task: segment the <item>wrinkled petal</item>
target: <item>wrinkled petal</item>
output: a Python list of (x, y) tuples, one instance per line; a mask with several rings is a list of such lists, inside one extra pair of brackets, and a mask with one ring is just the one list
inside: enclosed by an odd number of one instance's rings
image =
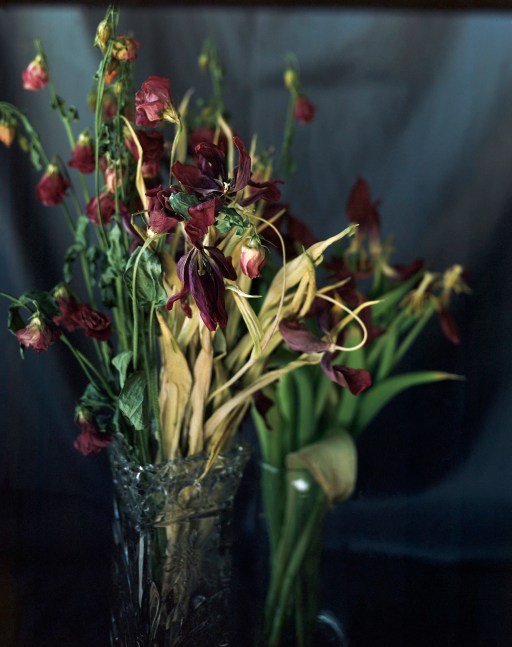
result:
[(248, 186), (257, 190), (251, 190), (249, 197), (246, 198), (239, 203), (243, 206), (248, 206), (261, 199), (270, 202), (277, 202), (281, 197), (281, 193), (275, 184), (282, 184), (282, 180), (272, 180), (265, 182), (257, 182), (250, 180)]
[(319, 352), (324, 352), (329, 350), (331, 346), (330, 342), (323, 341), (311, 332), (303, 325), (296, 321), (288, 319), (289, 320), (282, 320), (279, 324), (279, 329), (282, 336), (291, 350), (308, 353)]
[(377, 209), (381, 201), (371, 203), (370, 194), (368, 183), (360, 177), (353, 186), (346, 205), (346, 212), (350, 222), (359, 224), (361, 228), (373, 236), (378, 235), (380, 228), (380, 216)]
[(187, 316), (191, 316), (191, 313), (190, 309), (187, 305), (187, 309), (183, 307), (184, 300), (190, 292), (189, 274), (188, 269), (192, 259), (192, 256), (197, 254), (197, 250), (194, 248), (180, 258), (177, 264), (177, 273), (179, 278), (182, 283), (182, 289), (177, 293), (171, 296), (168, 300), (166, 306), (167, 310), (171, 310), (176, 300), (180, 300), (182, 304), (182, 307)]
[(195, 152), (199, 159), (201, 170), (211, 178), (219, 178), (226, 179), (227, 175), (226, 162), (226, 156), (224, 151), (218, 146), (212, 143), (206, 142), (200, 142), (195, 148)]
[(172, 172), (174, 176), (184, 187), (190, 191), (194, 191), (202, 195), (206, 195), (211, 192), (219, 190), (219, 183), (214, 179), (204, 174), (198, 167), (188, 164), (183, 164), (177, 160), (173, 165)]
[(199, 241), (205, 236), (208, 231), (209, 226), (214, 225), (216, 214), (216, 203), (214, 198), (205, 202), (199, 203), (198, 205), (188, 208), (188, 213), (190, 217), (190, 220), (186, 221), (184, 227), (187, 234), (193, 244)]
[(239, 152), (239, 163), (234, 172), (234, 176), (235, 182), (232, 191), (236, 192), (247, 186), (251, 175), (251, 159), (245, 148), (245, 147), (241, 139), (237, 135), (233, 136), (233, 141)]
[(352, 395), (358, 395), (371, 386), (372, 382), (371, 374), (367, 371), (363, 369), (356, 369), (347, 367), (340, 365), (332, 365), (331, 362), (333, 355), (327, 352), (323, 357), (321, 362), (321, 366), (324, 372), (332, 381), (341, 386), (348, 389)]

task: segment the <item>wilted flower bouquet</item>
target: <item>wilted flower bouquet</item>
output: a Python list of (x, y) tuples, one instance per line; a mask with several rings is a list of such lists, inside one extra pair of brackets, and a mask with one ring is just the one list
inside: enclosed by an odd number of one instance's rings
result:
[[(95, 42), (102, 56), (90, 97), (95, 122), (77, 135), (73, 126), (79, 114), (57, 93), (49, 65), (39, 41), (36, 56), (22, 75), (24, 87), (30, 91), (50, 90), (51, 102), (65, 129), (71, 150), (69, 162), (47, 153), (29, 119), (14, 105), (0, 101), (0, 139), (9, 147), (16, 137), (36, 170), (42, 171), (35, 194), (44, 206), (60, 206), (70, 232), (71, 244), (65, 256), (62, 281), (49, 291), (29, 291), (18, 297), (10, 296), (9, 327), (24, 350), (45, 351), (55, 342), (65, 343), (89, 381), (75, 412), (81, 431), (73, 444), (84, 455), (95, 454), (108, 446), (118, 492), (116, 538), (120, 545), (116, 574), (120, 605), (114, 612), (116, 644), (180, 644), (189, 630), (188, 644), (212, 644), (210, 600), (225, 600), (210, 589), (213, 580), (225, 588), (226, 564), (214, 559), (216, 522), (211, 518), (229, 506), (246, 456), (234, 439), (255, 395), (299, 368), (320, 363), (323, 353), (306, 351), (282, 361), (283, 323), (307, 315), (317, 295), (316, 270), (327, 248), (357, 229), (353, 224), (325, 241), (314, 242), (287, 263), (285, 241), (273, 221), (281, 217), (279, 181), (271, 178), (271, 162), (251, 144), (250, 151), (225, 118), (221, 94), (222, 71), (214, 50), (208, 43), (200, 56), (200, 65), (210, 71), (214, 84), (213, 98), (196, 115), (190, 107), (190, 92), (176, 105), (167, 78), (150, 75), (134, 93), (133, 67), (140, 45), (132, 36), (117, 34), (118, 11), (110, 8), (97, 30)], [(314, 107), (301, 92), (297, 75), (287, 75), (292, 119), (305, 122), (313, 117)], [(283, 253), (283, 263), (259, 295), (254, 288), (270, 246), (267, 235)], [(357, 315), (344, 308), (348, 315), (330, 333), (334, 341)], [(202, 562), (217, 570), (216, 576), (201, 577)], [(286, 122), (285, 151), (289, 151), (293, 122)], [(86, 349), (76, 336), (83, 333), (91, 342)], [(193, 519), (188, 526), (182, 523), (189, 511)], [(74, 276), (77, 264), (82, 271), (80, 281)], [(344, 350), (331, 341), (330, 351)], [(233, 468), (229, 452), (238, 456)], [(77, 296), (80, 283), (86, 296)]]

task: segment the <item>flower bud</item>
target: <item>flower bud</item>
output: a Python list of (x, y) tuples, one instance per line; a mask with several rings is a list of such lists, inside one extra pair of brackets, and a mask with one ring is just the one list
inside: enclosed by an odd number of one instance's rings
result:
[(78, 407), (76, 414), (76, 422), (80, 427), (81, 431), (75, 440), (73, 445), (82, 455), (86, 456), (98, 454), (102, 449), (106, 447), (112, 442), (113, 438), (111, 434), (100, 431), (96, 420), (94, 416), (89, 410), (84, 407)]
[(209, 58), (207, 54), (203, 52), (198, 58), (198, 64), (199, 68), (202, 72), (206, 72), (208, 71), (209, 63)]
[(36, 186), (36, 197), (46, 206), (53, 206), (62, 203), (66, 194), (67, 189), (71, 186), (69, 181), (61, 174), (58, 168), (55, 164), (49, 164), (45, 172)]
[(111, 28), (109, 22), (106, 20), (102, 20), (99, 24), (97, 28), (94, 44), (98, 46), (104, 55), (106, 50), (108, 42), (110, 38), (111, 34)]
[(21, 344), (26, 348), (31, 348), (36, 352), (42, 352), (48, 350), (49, 346), (60, 337), (60, 330), (43, 322), (41, 318), (36, 313), (29, 321), (27, 325), (16, 332), (16, 336)]
[(121, 35), (116, 37), (113, 43), (112, 52), (112, 56), (119, 61), (134, 61), (137, 57), (137, 51), (141, 44), (133, 38), (125, 35)]
[(105, 83), (108, 84), (112, 83), (117, 77), (119, 71), (120, 65), (117, 60), (111, 60), (107, 65), (105, 71)]
[(44, 88), (48, 81), (48, 75), (44, 60), (41, 55), (37, 55), (23, 72), (22, 75), (23, 85), (24, 89), (32, 91), (37, 91)]
[(297, 91), (298, 85), (298, 75), (296, 71), (290, 68), (287, 68), (284, 73), (283, 79), (286, 88), (291, 91)]
[(10, 147), (15, 139), (16, 133), (16, 122), (12, 120), (8, 120), (2, 119), (0, 122), (0, 140), (6, 147)]
[(72, 159), (68, 162), (68, 166), (76, 169), (81, 173), (85, 174), (92, 173), (95, 169), (95, 154), (91, 138), (85, 131), (79, 135), (79, 137), (74, 147)]
[(240, 256), (240, 266), (243, 273), (247, 276), (252, 279), (259, 277), (266, 261), (266, 255), (265, 248), (260, 243), (248, 238), (248, 241), (243, 243)]
[(306, 95), (301, 94), (297, 98), (294, 108), (293, 113), (293, 118), (300, 123), (306, 124), (312, 121), (314, 117), (316, 111), (316, 107), (309, 99)]

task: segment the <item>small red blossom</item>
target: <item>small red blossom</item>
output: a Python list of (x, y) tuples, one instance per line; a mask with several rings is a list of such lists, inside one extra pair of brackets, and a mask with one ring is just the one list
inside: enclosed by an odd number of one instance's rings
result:
[(82, 408), (77, 415), (77, 422), (81, 429), (80, 433), (75, 440), (73, 444), (74, 448), (78, 450), (82, 455), (86, 456), (98, 454), (101, 450), (108, 446), (114, 438), (111, 434), (100, 432), (95, 418), (90, 412)]
[(16, 126), (15, 122), (0, 120), (0, 140), (5, 146), (9, 148), (12, 144), (15, 138), (16, 134)]
[(140, 126), (154, 126), (159, 124), (165, 119), (176, 122), (178, 119), (176, 111), (173, 104), (170, 92), (170, 80), (164, 77), (154, 76), (150, 76), (143, 82), (140, 90), (135, 94), (136, 110), (136, 124)]
[(50, 164), (36, 186), (36, 198), (46, 206), (53, 206), (62, 203), (66, 194), (67, 189), (70, 187), (70, 183), (66, 178), (61, 175), (57, 166), (53, 164)]
[(261, 244), (257, 243), (255, 244), (250, 241), (247, 244), (242, 245), (240, 256), (240, 266), (243, 273), (251, 279), (257, 278), (261, 276), (261, 272), (266, 262), (266, 254), (265, 249)]
[(321, 367), (325, 374), (334, 382), (343, 387), (348, 389), (352, 395), (357, 396), (371, 386), (372, 382), (371, 374), (367, 370), (363, 369), (350, 368), (339, 364), (332, 364), (333, 355), (329, 353), (325, 353), (321, 361)]
[(95, 196), (88, 201), (85, 210), (87, 216), (92, 223), (96, 225), (100, 225), (100, 219), (98, 213), (98, 202), (99, 204), (99, 209), (101, 213), (101, 223), (104, 225), (108, 225), (113, 215), (116, 211), (115, 197), (113, 193), (107, 191), (99, 194), (99, 199)]
[(114, 40), (112, 48), (112, 54), (113, 58), (122, 61), (134, 61), (137, 57), (137, 51), (140, 47), (140, 42), (129, 36), (123, 35), (119, 35)]
[(293, 116), (297, 122), (301, 123), (306, 124), (312, 121), (314, 117), (316, 111), (316, 107), (305, 94), (300, 94), (297, 98), (295, 104), (293, 112)]
[(77, 326), (84, 329), (86, 336), (96, 339), (100, 341), (105, 341), (109, 340), (112, 334), (111, 324), (111, 320), (109, 316), (94, 309), (90, 304), (83, 303), (78, 305), (72, 317)]
[(22, 73), (23, 86), (25, 90), (38, 91), (44, 88), (48, 82), (48, 74), (42, 57), (38, 55), (35, 58)]
[(42, 321), (38, 315), (34, 315), (29, 321), (27, 325), (16, 332), (16, 336), (21, 344), (26, 348), (31, 348), (36, 352), (42, 352), (47, 350), (51, 344), (59, 339), (61, 332), (55, 327)]
[(77, 169), (80, 173), (87, 174), (92, 173), (95, 169), (95, 154), (91, 139), (88, 135), (82, 133), (79, 137), (73, 151), (72, 159), (68, 162), (68, 166)]

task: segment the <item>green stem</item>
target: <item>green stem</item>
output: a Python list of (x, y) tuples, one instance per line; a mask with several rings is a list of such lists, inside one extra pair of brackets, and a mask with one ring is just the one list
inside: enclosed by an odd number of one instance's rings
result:
[(138, 315), (136, 292), (136, 280), (138, 268), (142, 255), (148, 246), (151, 244), (152, 240), (148, 238), (140, 250), (134, 264), (132, 282), (132, 305), (133, 327), (133, 363), (134, 371), (137, 371), (138, 357), (138, 338), (139, 334)]
[(169, 170), (169, 184), (172, 184), (172, 169), (174, 162), (176, 154), (177, 148), (182, 131), (182, 126), (181, 117), (179, 117), (176, 124), (175, 133), (171, 149), (170, 157)]
[(103, 389), (111, 399), (115, 399), (115, 396), (103, 376), (85, 356), (73, 346), (66, 336), (62, 335), (61, 339), (64, 343), (71, 351), (84, 371), (89, 380), (99, 387), (98, 382), (93, 376), (94, 374), (101, 384)]

